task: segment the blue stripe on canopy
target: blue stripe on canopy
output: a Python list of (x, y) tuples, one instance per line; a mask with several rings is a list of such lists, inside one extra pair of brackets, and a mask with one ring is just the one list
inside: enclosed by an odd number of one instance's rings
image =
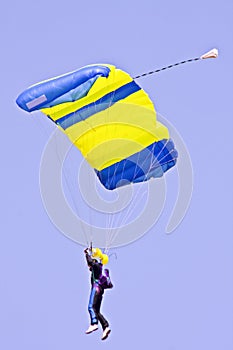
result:
[(100, 171), (96, 171), (97, 175), (102, 183), (107, 189), (112, 190), (118, 187), (124, 186), (128, 183), (134, 183), (146, 181), (153, 177), (154, 178), (160, 177), (168, 170), (175, 165), (177, 160), (178, 154), (174, 147), (174, 144), (172, 140), (161, 140), (150, 145), (139, 152), (131, 156)]
[(83, 107), (74, 112), (71, 113), (57, 120), (56, 123), (64, 129), (64, 130), (77, 123), (81, 121), (85, 120), (91, 116), (106, 109), (110, 107), (117, 102), (142, 89), (133, 81), (128, 83), (113, 91), (105, 95), (98, 100)]

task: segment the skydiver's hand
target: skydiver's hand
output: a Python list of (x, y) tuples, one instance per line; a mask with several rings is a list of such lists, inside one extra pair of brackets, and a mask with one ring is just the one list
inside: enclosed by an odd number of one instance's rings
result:
[(85, 254), (88, 254), (88, 249), (87, 247), (84, 251)]

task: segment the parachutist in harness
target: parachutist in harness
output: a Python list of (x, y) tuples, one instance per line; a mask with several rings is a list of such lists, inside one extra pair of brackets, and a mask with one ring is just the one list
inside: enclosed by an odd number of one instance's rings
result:
[(84, 252), (86, 257), (87, 264), (91, 273), (91, 290), (89, 302), (88, 309), (90, 316), (91, 323), (89, 327), (86, 332), (87, 335), (98, 329), (98, 322), (100, 322), (103, 330), (102, 340), (105, 340), (111, 332), (108, 321), (105, 318), (100, 312), (100, 309), (104, 292), (104, 289), (112, 288), (113, 286), (110, 279), (109, 274), (109, 269), (103, 269), (103, 264), (96, 259), (91, 256), (92, 249), (85, 248)]

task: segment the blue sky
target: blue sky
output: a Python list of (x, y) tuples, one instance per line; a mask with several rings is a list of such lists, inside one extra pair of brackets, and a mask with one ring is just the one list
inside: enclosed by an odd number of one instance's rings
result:
[[(233, 349), (233, 237), (232, 141), (232, 40), (232, 1), (215, 2), (198, 0), (192, 3), (184, 1), (118, 1), (80, 2), (68, 0), (64, 2), (47, 1), (33, 2), (23, 0), (19, 2), (9, 1), (2, 5), (1, 36), (2, 115), (1, 122), (1, 218), (0, 267), (1, 271), (0, 294), (1, 311), (0, 316), (1, 335), (0, 345), (3, 350), (22, 349), (59, 349), (96, 348), (119, 349), (149, 347), (162, 350)], [(100, 340), (100, 332), (87, 336), (83, 333), (88, 325), (87, 305), (89, 290), (89, 277), (83, 256), (83, 248), (65, 237), (51, 222), (43, 206), (40, 193), (39, 176), (41, 156), (53, 128), (37, 114), (30, 116), (17, 108), (15, 101), (18, 94), (31, 84), (78, 68), (91, 63), (106, 62), (112, 63), (134, 75), (175, 62), (200, 55), (213, 47), (219, 48), (220, 55), (217, 60), (209, 60), (184, 66), (141, 80), (140, 84), (150, 95), (159, 113), (171, 122), (184, 140), (192, 161), (194, 179), (192, 199), (187, 213), (179, 227), (170, 236), (164, 233), (175, 201), (177, 190), (177, 178), (174, 171), (166, 175), (167, 193), (164, 209), (156, 225), (142, 238), (131, 244), (113, 250), (117, 257), (112, 256), (109, 265), (115, 289), (106, 292), (103, 311), (110, 320), (112, 331), (111, 337), (103, 344)]]

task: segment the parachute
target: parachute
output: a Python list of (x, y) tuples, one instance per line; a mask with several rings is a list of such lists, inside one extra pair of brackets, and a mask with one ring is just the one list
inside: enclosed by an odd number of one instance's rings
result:
[(81, 152), (84, 157), (95, 171), (100, 181), (106, 189), (111, 190), (132, 183), (147, 181), (152, 178), (160, 177), (176, 164), (178, 155), (173, 142), (170, 138), (168, 129), (156, 119), (156, 112), (153, 103), (147, 94), (128, 73), (109, 64), (101, 64), (87, 66), (73, 72), (44, 81), (30, 87), (18, 96), (16, 101), (19, 107), (28, 112), (39, 110), (55, 123), (60, 130), (65, 133), (70, 140)]

